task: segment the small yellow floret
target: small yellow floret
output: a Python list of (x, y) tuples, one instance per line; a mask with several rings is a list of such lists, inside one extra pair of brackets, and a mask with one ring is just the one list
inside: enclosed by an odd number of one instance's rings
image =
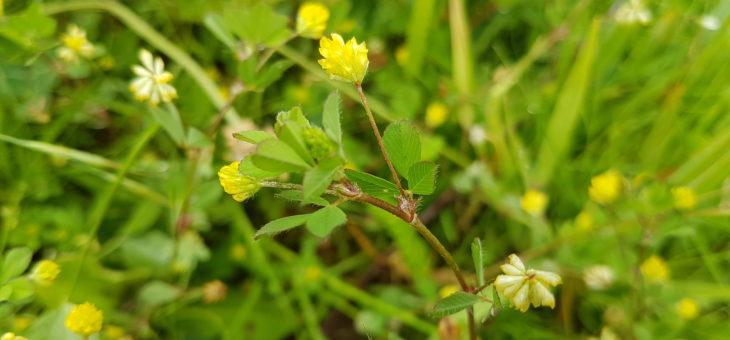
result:
[(460, 290), (458, 286), (454, 285), (445, 285), (440, 289), (438, 293), (440, 298), (445, 298), (459, 291)]
[(7, 332), (0, 336), (0, 340), (28, 340), (26, 337), (20, 336), (12, 332)]
[(86, 336), (99, 332), (101, 330), (103, 321), (103, 313), (92, 304), (88, 302), (74, 306), (65, 319), (65, 326), (67, 328), (75, 333)]
[(125, 330), (121, 327), (112, 325), (109, 325), (104, 327), (104, 332), (103, 332), (105, 340), (106, 339), (115, 340), (119, 340), (124, 338), (126, 334)]
[(621, 192), (622, 188), (622, 175), (613, 169), (591, 178), (591, 185), (589, 189), (589, 196), (596, 202), (605, 204), (613, 202)]
[(31, 277), (36, 283), (43, 285), (51, 285), (55, 280), (61, 271), (59, 265), (53, 261), (49, 260), (40, 260), (34, 268)]
[(406, 65), (410, 57), (410, 52), (408, 48), (404, 45), (401, 45), (396, 49), (395, 54), (395, 59), (398, 64), (402, 66)]
[(677, 209), (682, 210), (688, 210), (694, 208), (697, 204), (697, 198), (695, 193), (693, 189), (688, 187), (678, 187), (671, 190), (673, 197), (674, 201), (674, 205)]
[(640, 269), (642, 275), (651, 281), (658, 282), (665, 281), (669, 278), (670, 274), (669, 268), (666, 263), (662, 258), (655, 255), (652, 255), (641, 264)]
[(318, 39), (322, 37), (323, 33), (327, 26), (327, 22), (330, 15), (329, 10), (322, 4), (315, 2), (305, 2), (299, 9), (296, 24), (297, 33), (305, 38)]
[(594, 225), (594, 221), (592, 215), (586, 211), (582, 211), (577, 215), (575, 219), (575, 223), (578, 228), (579, 229), (585, 231), (589, 231), (593, 229)]
[(260, 181), (256, 178), (239, 173), (238, 169), (239, 165), (239, 162), (234, 162), (221, 168), (218, 173), (220, 183), (226, 193), (232, 195), (234, 200), (241, 202), (253, 196), (260, 188)]
[(677, 305), (677, 309), (678, 313), (682, 318), (687, 319), (694, 319), (699, 315), (700, 309), (698, 305), (695, 300), (688, 298), (683, 298)]
[(426, 110), (426, 125), (432, 128), (438, 127), (443, 124), (446, 120), (448, 116), (448, 107), (444, 104), (440, 102), (434, 102), (429, 104)]
[(521, 208), (529, 214), (534, 216), (538, 216), (542, 215), (548, 204), (549, 199), (546, 194), (540, 191), (534, 190), (528, 190), (522, 197), (520, 201)]
[(358, 44), (355, 38), (351, 38), (346, 44), (340, 34), (332, 33), (331, 38), (323, 37), (320, 40), (320, 46), (319, 51), (323, 58), (318, 61), (324, 70), (334, 79), (360, 84), (362, 82), (369, 66), (368, 51), (365, 42)]

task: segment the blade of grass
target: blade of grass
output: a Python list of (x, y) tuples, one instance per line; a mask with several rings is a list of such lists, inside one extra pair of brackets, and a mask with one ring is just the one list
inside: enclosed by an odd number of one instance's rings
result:
[(405, 66), (406, 71), (412, 76), (418, 76), (423, 65), (424, 55), (428, 41), (436, 3), (435, 0), (422, 0), (413, 2), (411, 11), (411, 15), (406, 36), (406, 45), (408, 53), (408, 60)]

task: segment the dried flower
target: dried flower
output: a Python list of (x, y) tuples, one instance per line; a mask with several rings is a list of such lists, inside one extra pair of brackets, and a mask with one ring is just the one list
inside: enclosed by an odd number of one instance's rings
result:
[(609, 267), (605, 265), (595, 265), (590, 267), (585, 270), (583, 278), (587, 286), (592, 289), (597, 290), (603, 290), (609, 287), (614, 283), (615, 277), (614, 271)]
[(239, 162), (233, 162), (228, 165), (222, 167), (218, 173), (220, 183), (226, 193), (232, 195), (234, 200), (241, 202), (253, 196), (260, 188), (260, 180), (254, 177), (240, 174), (238, 170), (239, 166)]
[(540, 191), (534, 190), (528, 190), (522, 197), (520, 201), (521, 208), (528, 213), (533, 216), (538, 216), (542, 215), (548, 204), (549, 199), (546, 194)]
[(51, 285), (55, 280), (61, 271), (59, 265), (53, 261), (49, 260), (40, 260), (36, 265), (33, 270), (31, 274), (31, 278), (37, 283), (43, 285)]
[(360, 84), (362, 82), (369, 66), (368, 51), (365, 42), (358, 44), (355, 38), (351, 38), (346, 44), (340, 34), (332, 33), (331, 38), (323, 37), (320, 40), (320, 54), (325, 58), (318, 61), (324, 70), (334, 79)]
[(204, 302), (209, 304), (221, 301), (225, 298), (227, 291), (227, 287), (222, 281), (218, 280), (214, 280), (204, 284), (203, 289), (203, 298)]
[(494, 283), (497, 291), (502, 295), (510, 300), (511, 305), (523, 312), (527, 311), (531, 304), (535, 307), (544, 306), (555, 307), (555, 298), (547, 287), (552, 287), (562, 283), (560, 276), (554, 273), (527, 268), (516, 254), (509, 255), (509, 263), (500, 266), (504, 274), (497, 277)]
[(665, 281), (669, 278), (670, 274), (669, 268), (666, 263), (660, 256), (653, 255), (648, 258), (641, 264), (640, 269), (642, 275), (651, 281), (658, 282)]
[(693, 189), (689, 187), (677, 187), (670, 190), (672, 194), (675, 208), (682, 210), (688, 210), (694, 208), (697, 204), (697, 198), (695, 193)]
[(134, 95), (135, 99), (142, 101), (148, 100), (152, 106), (158, 105), (160, 101), (169, 102), (178, 97), (176, 89), (172, 85), (168, 84), (174, 77), (171, 73), (164, 70), (164, 61), (159, 57), (154, 57), (149, 51), (142, 49), (139, 53), (139, 58), (143, 65), (134, 65), (132, 69), (136, 76), (130, 84), (129, 89)]
[(103, 313), (92, 304), (88, 302), (74, 306), (65, 319), (65, 326), (67, 328), (75, 333), (86, 336), (99, 332), (101, 330), (103, 321)]
[(86, 32), (75, 25), (72, 24), (68, 26), (66, 33), (61, 36), (61, 40), (64, 45), (58, 50), (58, 54), (61, 59), (68, 63), (75, 63), (79, 61), (79, 56), (86, 58), (92, 57), (94, 52), (94, 47), (87, 39)]
[(591, 185), (589, 188), (589, 195), (591, 199), (599, 203), (606, 204), (613, 202), (621, 192), (622, 188), (622, 178), (621, 174), (613, 170), (609, 170), (591, 179)]
[(329, 10), (322, 4), (315, 2), (305, 2), (299, 9), (296, 22), (296, 30), (299, 35), (307, 38), (316, 39), (320, 39), (327, 26), (327, 22), (330, 15)]

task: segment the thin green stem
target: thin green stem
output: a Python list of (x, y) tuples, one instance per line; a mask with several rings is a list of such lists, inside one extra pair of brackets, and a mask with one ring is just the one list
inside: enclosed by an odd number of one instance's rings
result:
[(73, 277), (72, 284), (67, 298), (70, 298), (74, 291), (85, 261), (90, 251), (91, 246), (95, 241), (98, 230), (114, 195), (122, 183), (132, 164), (149, 140), (153, 137), (160, 127), (159, 123), (152, 122), (140, 136), (129, 152), (122, 166), (117, 172), (115, 181), (110, 185), (106, 189), (101, 195), (97, 203), (91, 212), (88, 220), (89, 228), (88, 238), (82, 251), (82, 255), (76, 272)]
[(405, 198), (407, 197), (400, 181), (399, 177), (385, 148), (382, 137), (376, 123), (365, 95), (362, 88), (362, 84), (356, 83), (355, 86), (357, 90), (373, 131), (382, 154), (391, 173), (394, 181), (400, 191), (401, 197)]
[(456, 277), (461, 287), (465, 292), (469, 292), (470, 289), (458, 265), (453, 258), (451, 254), (427, 227), (417, 218), (411, 225), (422, 235), (436, 252), (444, 259)]
[[(225, 107), (226, 102), (219, 93), (215, 82), (209, 77), (201, 66), (187, 53), (156, 30), (127, 7), (115, 1), (99, 0), (76, 0), (65, 2), (57, 2), (42, 4), (44, 13), (51, 15), (72, 11), (89, 10), (99, 10), (107, 12), (121, 21), (137, 34), (151, 45), (166, 55), (189, 73), (191, 77), (195, 80), (209, 99), (219, 110)], [(228, 108), (225, 117), (232, 126), (242, 122), (234, 108)]]

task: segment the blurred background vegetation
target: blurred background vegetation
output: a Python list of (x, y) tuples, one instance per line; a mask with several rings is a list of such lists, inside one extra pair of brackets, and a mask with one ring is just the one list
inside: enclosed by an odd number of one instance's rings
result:
[[(335, 88), (342, 92), (346, 155), (354, 168), (388, 177), (353, 88), (327, 78), (318, 66), (317, 40), (297, 38), (280, 45), (294, 24), (299, 1), (196, 0), (122, 1), (51, 1), (5, 0), (0, 26), (0, 256), (0, 334), (11, 331), (32, 339), (81, 339), (62, 326), (71, 303), (92, 302), (104, 312), (104, 329), (91, 339), (455, 339), (467, 336), (464, 314), (441, 319), (428, 315), (435, 302), (455, 285), (449, 270), (413, 229), (387, 213), (353, 203), (343, 204), (350, 221), (322, 240), (301, 229), (253, 242), (254, 230), (274, 218), (313, 210), (279, 198), (268, 188), (241, 205), (223, 193), (215, 173), (223, 165), (239, 159), (252, 149), (230, 137), (233, 132), (271, 128), (276, 112), (300, 105), (311, 121), (319, 121), (325, 97)], [(722, 0), (550, 0), (463, 1), (459, 0), (322, 0), (331, 13), (326, 31), (368, 42), (370, 66), (364, 85), (380, 123), (411, 119), (423, 133), (424, 159), (440, 162), (437, 192), (421, 201), (420, 216), (468, 273), (474, 273), (469, 247), (475, 237), (484, 242), (487, 281), (493, 279), (507, 255), (517, 253), (531, 266), (562, 274), (555, 309), (533, 309), (525, 313), (506, 308), (487, 318), (481, 329), (482, 338), (722, 339), (729, 333), (730, 246), (730, 2)], [(164, 118), (146, 103), (135, 101), (127, 88), (141, 47), (163, 57), (178, 92), (179, 121)], [(83, 29), (96, 49), (92, 56), (71, 64), (59, 58), (60, 37), (72, 23)], [(614, 201), (602, 204), (589, 198), (590, 179), (611, 169), (621, 175), (621, 192)], [(61, 273), (52, 285), (39, 285), (29, 278), (34, 263), (47, 258), (61, 265)], [(240, 68), (245, 57), (271, 52), (272, 75), (252, 78)], [(527, 213), (519, 200), (530, 189), (545, 193), (550, 200), (544, 213)], [(678, 188), (696, 200), (682, 205)]]

